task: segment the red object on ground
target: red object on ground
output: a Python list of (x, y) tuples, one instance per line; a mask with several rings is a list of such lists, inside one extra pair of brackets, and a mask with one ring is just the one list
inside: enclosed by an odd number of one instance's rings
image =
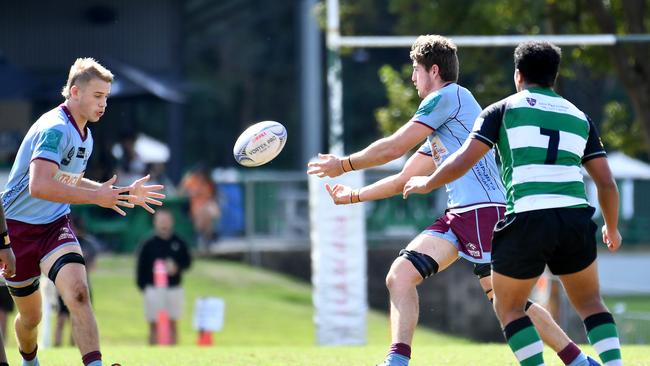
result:
[[(163, 308), (158, 311), (156, 324), (157, 338), (157, 345), (171, 345), (171, 330), (169, 317), (166, 309)], [(165, 265), (165, 261), (161, 259), (157, 259), (154, 263), (153, 273), (154, 275), (154, 287), (162, 289), (167, 288), (168, 284), (167, 270)], [(159, 299), (162, 301), (165, 299)]]
[(209, 346), (213, 345), (213, 343), (212, 332), (206, 331), (200, 331), (199, 334), (197, 341), (197, 345), (200, 346)]

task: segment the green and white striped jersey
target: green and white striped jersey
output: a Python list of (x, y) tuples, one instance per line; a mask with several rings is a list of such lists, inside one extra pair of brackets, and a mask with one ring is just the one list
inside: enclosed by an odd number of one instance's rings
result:
[(559, 207), (585, 207), (588, 205), (580, 166), (590, 159), (606, 155), (595, 126), (585, 114), (570, 102), (560, 96), (549, 88), (529, 88), (500, 101), (484, 109), (476, 120), (471, 137), (479, 140), (492, 147), (496, 145), (501, 161), (501, 174), (506, 191), (507, 205), (506, 214)]

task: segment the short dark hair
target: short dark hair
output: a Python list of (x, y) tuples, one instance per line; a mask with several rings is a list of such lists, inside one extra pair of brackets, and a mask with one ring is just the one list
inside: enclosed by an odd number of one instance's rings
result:
[(558, 47), (548, 42), (538, 41), (530, 41), (519, 44), (514, 52), (514, 61), (515, 67), (523, 76), (524, 80), (528, 83), (537, 84), (544, 87), (552, 87), (555, 83), (558, 72), (561, 59), (561, 49)]
[(438, 65), (440, 76), (443, 81), (454, 82), (458, 81), (459, 67), (459, 63), (457, 55), (457, 46), (449, 39), (439, 35), (423, 35), (418, 37), (412, 46), (410, 53), (410, 58), (417, 63), (423, 65), (428, 72), (434, 64)]

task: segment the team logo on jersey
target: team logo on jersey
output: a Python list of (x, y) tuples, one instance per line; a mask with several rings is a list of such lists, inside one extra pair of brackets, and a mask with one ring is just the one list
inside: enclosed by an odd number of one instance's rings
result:
[(528, 97), (526, 97), (526, 100), (530, 106), (535, 106), (537, 102), (536, 99)]
[(416, 115), (429, 115), (433, 110), (441, 98), (441, 95), (437, 95), (434, 97), (430, 98), (428, 97), (423, 100), (418, 109), (416, 112)]
[(48, 151), (56, 153), (58, 152), (58, 146), (63, 134), (61, 131), (54, 129), (49, 129), (44, 131), (43, 132), (37, 150), (41, 150)]
[(66, 166), (70, 164), (71, 160), (74, 155), (75, 148), (73, 146), (69, 151), (66, 158), (64, 158), (61, 162), (62, 165)]
[(84, 159), (85, 157), (85, 147), (79, 147), (77, 151), (76, 157), (79, 158)]

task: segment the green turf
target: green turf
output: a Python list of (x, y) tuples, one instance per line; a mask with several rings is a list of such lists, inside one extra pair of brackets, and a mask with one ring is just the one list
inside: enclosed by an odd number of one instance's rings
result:
[[(228, 366), (279, 365), (314, 366), (349, 365), (373, 365), (381, 360), (389, 344), (388, 321), (385, 315), (371, 311), (368, 318), (368, 345), (360, 347), (316, 347), (312, 319), (311, 291), (308, 285), (274, 273), (257, 270), (235, 263), (220, 261), (198, 261), (185, 278), (186, 298), (186, 313), (180, 325), (180, 347), (146, 347), (147, 326), (143, 318), (142, 299), (134, 284), (133, 259), (128, 257), (105, 257), (100, 260), (97, 270), (92, 275), (95, 307), (99, 325), (104, 357), (108, 364), (119, 361), (123, 366), (221, 365)], [(416, 332), (412, 366), (439, 365), (517, 365), (512, 354), (504, 344), (479, 344), (429, 331), (421, 327)], [(211, 347), (194, 347), (196, 338), (191, 326), (191, 309), (197, 296), (219, 296), (226, 300), (226, 314), (224, 330), (214, 335), (215, 345)], [(51, 366), (81, 365), (77, 348), (66, 347), (59, 349), (44, 349), (39, 351), (41, 364)], [(650, 365), (650, 346), (628, 346), (623, 349), (627, 365)], [(10, 339), (8, 351), (13, 366), (19, 364), (14, 340)], [(561, 365), (557, 357), (547, 348), (546, 357), (547, 365)], [(586, 346), (585, 350), (593, 356), (592, 347)]]

